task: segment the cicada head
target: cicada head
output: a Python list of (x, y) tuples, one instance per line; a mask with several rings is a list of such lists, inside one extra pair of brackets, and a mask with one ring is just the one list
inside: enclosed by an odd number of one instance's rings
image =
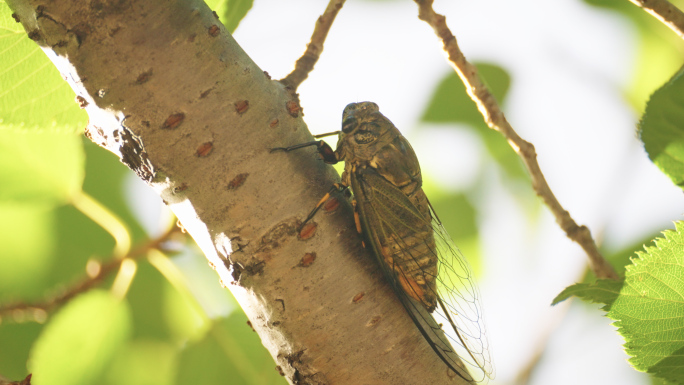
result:
[(361, 102), (359, 103), (352, 103), (346, 106), (343, 112), (342, 125), (342, 131), (340, 135), (340, 140), (349, 151), (354, 153), (355, 157), (365, 158), (376, 152), (391, 139), (385, 134), (392, 130), (393, 126), (391, 122), (383, 115), (379, 112), (379, 108), (377, 104), (372, 102)]

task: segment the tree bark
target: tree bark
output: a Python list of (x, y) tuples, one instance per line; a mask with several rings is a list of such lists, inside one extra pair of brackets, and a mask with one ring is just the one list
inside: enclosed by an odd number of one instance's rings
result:
[(78, 103), (87, 110), (90, 119), (85, 135), (114, 153), (161, 196), (200, 246), (226, 286), (233, 292), (283, 373), (292, 384), (419, 384), (462, 383), (461, 378), (449, 376), (447, 369), (413, 325), (354, 229), (352, 211), (346, 201), (334, 212), (317, 214), (313, 237), (297, 232), (299, 222), (338, 177), (332, 168), (318, 161), (313, 149), (286, 153), (269, 153), (270, 148), (311, 141), (296, 96), (256, 66), (203, 2), (191, 0), (79, 0), (52, 2), (41, 0), (8, 0), (9, 5), (24, 26), (30, 38), (40, 45), (75, 91)]

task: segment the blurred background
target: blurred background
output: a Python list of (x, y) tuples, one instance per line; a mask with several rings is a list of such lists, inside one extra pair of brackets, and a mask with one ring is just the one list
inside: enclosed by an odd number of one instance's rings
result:
[[(620, 337), (598, 306), (569, 300), (552, 307), (551, 300), (568, 285), (591, 278), (583, 250), (568, 239), (533, 192), (525, 168), (501, 136), (487, 128), (445, 58), (438, 39), (428, 25), (417, 19), (417, 6), (409, 0), (347, 0), (332, 28), (318, 64), (299, 90), (305, 120), (314, 135), (340, 129), (343, 106), (351, 102), (374, 101), (411, 142), (421, 163), (426, 191), (448, 231), (474, 267), (482, 294), (489, 343), (496, 369), (494, 384), (660, 384), (630, 367)], [(517, 133), (535, 146), (542, 171), (559, 201), (578, 223), (588, 225), (605, 255), (621, 274), (629, 257), (665, 229), (672, 229), (684, 211), (683, 193), (649, 161), (635, 130), (649, 96), (680, 68), (684, 54), (680, 38), (652, 17), (627, 1), (593, 0), (437, 1), (434, 10), (444, 15), (464, 54), (477, 66)], [(158, 259), (139, 263), (127, 297), (132, 330), (120, 332), (129, 339), (113, 348), (91, 379), (95, 383), (159, 384), (202, 383), (265, 384), (284, 383), (241, 311), (195, 247), (179, 248), (170, 265)], [(0, 262), (0, 301), (13, 298), (40, 298), (45, 289), (76, 280), (89, 258), (111, 254), (112, 238), (69, 204), (23, 210), (0, 204), (0, 235), (25, 229), (30, 238), (0, 243)], [(257, 0), (235, 31), (234, 38), (261, 68), (277, 80), (291, 72), (328, 2), (308, 0)], [(81, 152), (86, 164), (84, 190), (125, 221), (134, 242), (161, 233), (171, 217), (156, 195), (112, 156), (84, 139)], [(26, 375), (26, 357), (36, 358), (34, 343), (45, 331), (42, 324), (19, 318), (0, 324), (0, 374), (15, 380)], [(52, 258), (55, 269), (43, 272), (37, 260)], [(64, 83), (65, 104), (74, 105), (72, 92)], [(40, 245), (30, 250), (19, 246), (40, 240)], [(161, 376), (144, 376), (152, 368)]]

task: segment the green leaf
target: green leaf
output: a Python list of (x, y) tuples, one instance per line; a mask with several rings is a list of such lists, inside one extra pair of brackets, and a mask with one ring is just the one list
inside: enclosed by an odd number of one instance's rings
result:
[[(469, 97), (461, 80), (455, 72), (450, 71), (437, 87), (421, 119), (426, 122), (443, 123), (462, 123), (472, 125), (484, 125), (483, 118), (472, 99)], [(492, 64), (484, 63), (474, 63), (480, 76), (486, 83), (490, 91), (498, 101), (502, 103), (510, 86), (510, 77), (503, 68)]]
[(0, 123), (11, 124), (33, 129), (37, 128), (58, 131), (65, 130), (73, 132), (84, 127), (87, 121), (86, 113), (80, 110), (74, 100), (74, 92), (62, 78), (59, 72), (37, 44), (29, 39), (22, 26), (11, 17), (12, 13), (5, 2), (0, 2), (0, 85)]
[(31, 346), (38, 336), (44, 326), (34, 322), (16, 323), (9, 323), (5, 318), (0, 326), (0, 374), (10, 379), (16, 380), (25, 378), (29, 373), (26, 364)]
[(210, 331), (203, 340), (191, 344), (182, 352), (179, 363), (176, 384), (181, 385), (208, 384), (224, 384), (228, 378), (231, 385), (286, 384), (285, 378), (281, 377), (275, 368), (276, 364), (263, 346), (257, 334), (248, 326), (246, 316), (240, 311), (234, 311), (231, 316), (215, 323)]
[(84, 176), (84, 165), (85, 161), (81, 139), (77, 134), (53, 131), (34, 131), (22, 130), (14, 126), (0, 125), (0, 192), (0, 201), (29, 202), (45, 202), (55, 204), (67, 202), (74, 192), (80, 191)]
[(211, 0), (206, 2), (208, 6), (216, 12), (220, 17), (220, 19), (228, 31), (232, 34), (237, 28), (242, 19), (246, 16), (247, 12), (253, 7), (253, 0)]
[(553, 302), (556, 303), (572, 295), (576, 295), (588, 301), (603, 303), (608, 317), (614, 320), (619, 332), (625, 339), (625, 350), (631, 357), (629, 361), (638, 370), (651, 373), (666, 380), (678, 383), (684, 376), (684, 278), (684, 222), (677, 222), (675, 231), (664, 231), (664, 238), (655, 239), (655, 246), (647, 247), (645, 252), (637, 252), (638, 258), (633, 258), (633, 264), (626, 267), (626, 275), (624, 281), (614, 281), (600, 280), (593, 284), (577, 284), (565, 289)]
[(11, 204), (0, 202), (0, 262), (0, 302), (12, 301), (41, 295), (44, 288), (43, 283), (51, 268), (51, 253), (56, 244), (56, 235), (53, 227), (56, 221), (54, 213), (50, 208), (43, 205)]
[(113, 384), (140, 385), (172, 385), (174, 380), (177, 352), (177, 348), (171, 343), (152, 340), (137, 340), (130, 342), (118, 351), (107, 371), (106, 378), (108, 383)]
[[(681, 38), (660, 21), (635, 5), (625, 1), (603, 0), (585, 0), (586, 3), (599, 7), (610, 9), (631, 21), (638, 31), (637, 40), (638, 47), (635, 55), (634, 72), (631, 83), (625, 91), (626, 97), (636, 111), (642, 112), (644, 107), (643, 101), (667, 80), (680, 66), (684, 57), (683, 52), (680, 48)], [(682, 9), (684, 1), (670, 1)]]
[[(553, 300), (552, 305), (555, 305), (573, 296), (576, 296), (588, 302), (604, 304), (609, 307), (619, 295), (624, 281), (604, 280), (599, 280), (594, 284), (582, 283), (578, 283), (570, 286), (565, 289)], [(604, 310), (608, 310), (606, 307)]]
[(36, 385), (70, 385), (91, 384), (100, 373), (106, 364), (126, 341), (130, 331), (130, 317), (127, 305), (106, 291), (100, 290), (92, 290), (72, 300), (52, 318), (33, 347), (29, 363), (29, 368), (33, 374), (32, 383)]
[[(527, 173), (522, 162), (501, 134), (489, 128), (484, 121), (482, 116), (475, 104), (468, 95), (462, 82), (456, 73), (451, 71), (438, 85), (421, 119), (422, 121), (432, 123), (441, 123), (464, 124), (470, 126), (480, 137), (491, 156), (510, 177), (518, 179), (527, 178)], [(479, 73), (496, 99), (502, 104), (509, 88), (511, 79), (504, 69), (495, 65), (477, 62), (476, 66)]]
[(680, 187), (684, 187), (684, 127), (682, 123), (684, 119), (684, 75), (684, 66), (672, 79), (652, 95), (647, 105), (646, 110), (639, 125), (640, 137), (651, 160)]

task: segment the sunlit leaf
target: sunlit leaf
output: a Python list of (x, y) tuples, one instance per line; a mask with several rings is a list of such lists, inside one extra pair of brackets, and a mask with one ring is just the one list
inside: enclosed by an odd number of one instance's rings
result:
[(127, 305), (107, 292), (100, 290), (92, 290), (72, 300), (50, 320), (32, 349), (29, 367), (33, 374), (32, 385), (70, 385), (91, 384), (120, 347), (124, 344), (130, 332), (130, 317)]
[(20, 324), (7, 322), (10, 320), (5, 319), (0, 330), (0, 373), (8, 379), (17, 380), (25, 378), (29, 373), (26, 365), (29, 355), (29, 351), (33, 343), (37, 338), (43, 327), (44, 326), (33, 322), (20, 323)]
[(175, 365), (177, 349), (173, 344), (154, 340), (138, 340), (130, 342), (118, 351), (106, 373), (105, 377), (110, 384), (142, 385), (170, 385), (174, 384), (173, 380), (175, 373)]
[(627, 266), (624, 281), (599, 280), (594, 284), (576, 284), (565, 289), (553, 302), (556, 303), (574, 295), (591, 302), (603, 303), (608, 317), (614, 320), (619, 332), (625, 339), (625, 350), (631, 357), (629, 361), (638, 370), (647, 372), (670, 381), (679, 382), (684, 376), (684, 278), (684, 223), (678, 221), (675, 231), (664, 231), (664, 238), (656, 238), (655, 246), (647, 247), (645, 252), (637, 252), (638, 257), (633, 258), (632, 265)]
[(87, 121), (86, 115), (74, 101), (74, 93), (67, 82), (63, 80), (59, 72), (37, 44), (29, 39), (22, 26), (11, 17), (11, 12), (5, 2), (0, 2), (0, 86), (0, 123), (17, 125), (25, 129), (33, 129), (76, 132), (84, 127)]
[(242, 19), (244, 18), (253, 5), (253, 0), (211, 0), (206, 2), (208, 6), (216, 12), (223, 24), (230, 33), (234, 33)]
[(677, 185), (684, 188), (684, 127), (681, 123), (684, 119), (684, 72), (682, 69), (667, 83), (653, 94), (648, 102), (646, 110), (639, 125), (640, 137), (651, 160)]
[(0, 202), (0, 262), (0, 302), (4, 301), (24, 299), (41, 295), (44, 288), (42, 284), (51, 267), (51, 253), (56, 243), (56, 234), (54, 233), (55, 217), (50, 208), (43, 205), (15, 204)]
[[(462, 82), (456, 73), (452, 71), (438, 85), (422, 117), (421, 121), (433, 123), (447, 123), (464, 124), (473, 128), (485, 145), (489, 153), (492, 157), (508, 175), (515, 178), (526, 178), (527, 174), (519, 157), (511, 148), (504, 137), (499, 133), (489, 128), (484, 121), (482, 116), (475, 104), (468, 95)], [(504, 69), (495, 65), (482, 63), (476, 64), (480, 76), (485, 82), (492, 93), (499, 103), (503, 103), (510, 85), (510, 77)]]
[[(635, 56), (635, 68), (631, 83), (625, 92), (628, 100), (636, 111), (644, 111), (644, 101), (672, 75), (681, 65), (684, 58), (684, 52), (679, 48), (682, 39), (660, 21), (640, 8), (628, 1), (600, 0), (583, 0), (589, 4), (610, 9), (628, 18), (637, 29), (638, 51)], [(673, 2), (681, 9), (684, 3), (678, 0)]]
[(80, 190), (84, 176), (84, 156), (80, 137), (71, 133), (47, 131), (29, 131), (0, 125), (0, 187), (0, 201), (28, 202), (32, 201), (46, 202), (58, 204), (68, 201), (73, 193)]
[(261, 343), (257, 334), (248, 326), (246, 316), (240, 311), (235, 311), (229, 317), (216, 322), (203, 340), (189, 345), (181, 355), (178, 370), (178, 375), (176, 383), (180, 385), (225, 383), (228, 377), (231, 385), (287, 384), (286, 380), (277, 372), (275, 363)]

